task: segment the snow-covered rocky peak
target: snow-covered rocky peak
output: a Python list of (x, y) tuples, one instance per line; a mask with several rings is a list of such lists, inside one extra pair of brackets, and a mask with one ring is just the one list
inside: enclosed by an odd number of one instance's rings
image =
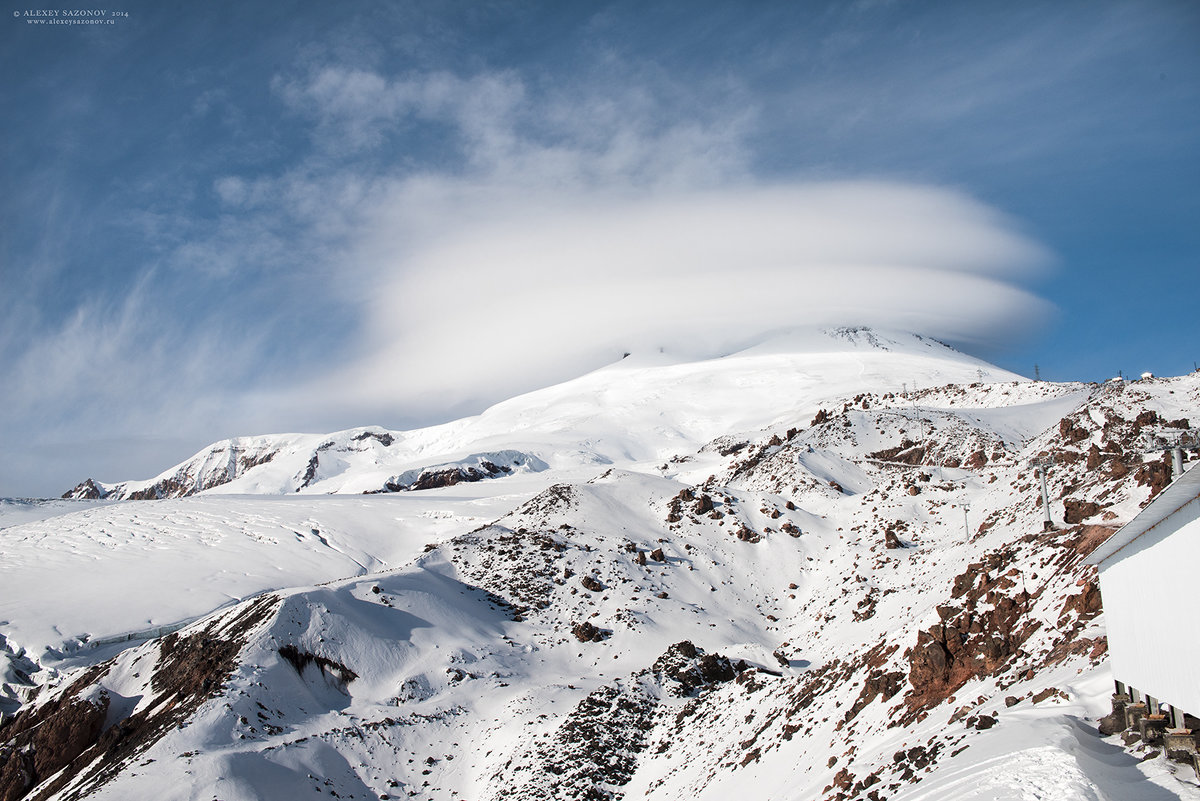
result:
[(539, 470), (544, 467), (592, 469), (595, 465), (622, 465), (686, 454), (729, 430), (753, 430), (802, 415), (831, 399), (864, 391), (904, 393), (951, 383), (1014, 381), (1019, 377), (961, 353), (937, 341), (913, 334), (882, 332), (866, 328), (789, 331), (772, 336), (737, 352), (713, 359), (681, 360), (664, 353), (635, 354), (584, 376), (496, 404), (479, 415), (413, 431), (360, 428), (325, 435), (287, 434), (237, 438), (218, 442), (150, 480), (105, 484), (89, 478), (65, 494), (65, 498), (159, 499), (216, 491), (224, 494), (363, 493), (421, 489)]

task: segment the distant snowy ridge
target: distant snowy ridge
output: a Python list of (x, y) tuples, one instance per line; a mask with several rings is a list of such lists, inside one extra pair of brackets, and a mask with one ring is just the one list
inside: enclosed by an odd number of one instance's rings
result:
[(140, 500), (183, 497), (216, 490), (224, 494), (367, 493), (437, 486), (433, 478), (423, 483), (418, 476), (442, 472), (445, 480), (467, 481), (507, 476), (510, 470), (487, 471), (476, 457), (486, 453), (521, 454), (488, 460), (496, 467), (525, 470), (588, 465), (620, 464), (688, 453), (727, 431), (757, 429), (828, 399), (868, 389), (902, 391), (953, 383), (1010, 381), (1020, 378), (923, 336), (857, 328), (799, 330), (777, 335), (742, 351), (717, 359), (677, 362), (662, 354), (638, 354), (579, 378), (499, 403), (477, 416), (414, 431), (391, 431), (377, 427), (357, 428), (326, 435), (288, 434), (235, 438), (216, 443), (150, 480), (103, 483), (90, 478), (64, 494), (63, 498)]

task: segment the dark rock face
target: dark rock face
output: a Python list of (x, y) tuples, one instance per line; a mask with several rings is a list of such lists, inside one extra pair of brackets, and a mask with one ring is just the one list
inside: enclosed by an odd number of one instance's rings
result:
[(1062, 616), (1072, 612), (1078, 613), (1081, 619), (1088, 620), (1099, 614), (1102, 609), (1102, 601), (1099, 586), (1093, 579), (1084, 584), (1083, 591), (1067, 598), (1062, 611)]
[(598, 592), (603, 590), (603, 586), (597, 579), (590, 575), (586, 575), (581, 578), (581, 585), (586, 589), (593, 592)]
[(394, 442), (394, 438), (390, 433), (384, 432), (363, 432), (353, 438), (353, 441), (363, 441), (367, 439), (373, 439), (377, 441), (385, 447), (390, 447)]
[(1074, 525), (1081, 523), (1088, 518), (1100, 513), (1102, 507), (1096, 503), (1081, 501), (1070, 499), (1064, 500), (1064, 521), (1068, 524)]
[[(175, 476), (158, 482), (151, 486), (128, 493), (127, 498), (131, 500), (157, 500), (165, 498), (184, 497), (197, 491), (196, 482), (188, 475), (184, 477)], [(229, 482), (226, 476), (221, 480), (208, 483), (200, 488), (206, 488), (223, 484)]]
[(659, 701), (639, 686), (619, 687), (608, 685), (599, 688), (580, 701), (549, 739), (536, 745), (530, 757), (536, 768), (522, 773), (520, 780), (502, 794), (512, 801), (539, 801), (550, 798), (576, 799), (580, 801), (601, 801), (621, 797), (620, 789), (630, 781), (636, 770), (639, 755), (646, 747), (646, 740), (659, 707)]
[(761, 541), (761, 536), (755, 531), (742, 524), (738, 528), (734, 533), (737, 538), (743, 542), (754, 543)]
[[(990, 554), (984, 562), (972, 564), (953, 581), (952, 597), (961, 599), (961, 611), (929, 629), (919, 633), (916, 645), (907, 652), (910, 667), (909, 678), (913, 689), (907, 701), (912, 708), (940, 702), (972, 678), (993, 673), (1017, 653), (1021, 645), (1040, 625), (1024, 618), (1031, 597), (1023, 590), (1011, 596), (1006, 593), (1016, 588), (1015, 582), (1000, 573), (1014, 555), (1006, 550)], [(960, 607), (946, 607), (952, 611)]]
[(854, 703), (844, 716), (843, 723), (847, 723), (854, 719), (863, 709), (877, 698), (888, 701), (903, 689), (905, 674), (899, 671), (886, 672), (880, 669), (874, 669), (868, 676), (858, 697)]
[(1065, 444), (1073, 444), (1089, 437), (1089, 430), (1073, 419), (1069, 417), (1061, 420), (1059, 425), (1060, 437)]
[(899, 533), (907, 530), (908, 526), (903, 520), (893, 520), (885, 527), (884, 534), (884, 540), (885, 548), (894, 550), (907, 547), (905, 543), (899, 539)]
[(904, 438), (900, 445), (868, 454), (869, 458), (914, 466), (925, 464), (926, 451), (925, 447)]
[(503, 465), (498, 465), (486, 460), (479, 465), (482, 469), (475, 467), (458, 467), (440, 470), (426, 470), (421, 472), (414, 481), (403, 483), (391, 480), (385, 483), (382, 492), (418, 491), (453, 486), (458, 484), (475, 482), (510, 474), (513, 468)]
[(604, 632), (589, 622), (585, 621), (584, 622), (573, 625), (572, 633), (580, 642), (598, 642), (604, 639)]
[(1172, 481), (1172, 468), (1170, 454), (1166, 453), (1160, 460), (1143, 464), (1138, 469), (1134, 477), (1139, 486), (1148, 486), (1150, 490), (1150, 496), (1154, 497)]
[(718, 654), (701, 654), (691, 641), (682, 641), (671, 646), (655, 662), (651, 669), (653, 673), (660, 675), (664, 681), (678, 682), (674, 695), (691, 695), (704, 687), (733, 680), (745, 665), (735, 665), (728, 659)]
[(108, 493), (99, 487), (92, 478), (88, 478), (71, 490), (64, 493), (61, 497), (65, 499), (95, 500), (105, 498)]
[(15, 801), (22, 798), (35, 786), (68, 765), (94, 744), (99, 737), (106, 718), (109, 702), (108, 694), (101, 694), (96, 702), (75, 698), (69, 691), (58, 699), (17, 717), (3, 732), (5, 743), (0, 750), (0, 801)]
[(107, 661), (88, 670), (52, 700), (21, 712), (0, 730), (0, 801), (16, 801), (26, 796), (31, 788), (53, 776), (38, 794), (37, 799), (48, 798), (83, 776), (68, 798), (81, 798), (96, 790), (172, 729), (192, 715), (206, 701), (219, 693), (237, 663), (237, 659), (251, 631), (275, 609), (279, 599), (267, 594), (244, 607), (233, 620), (218, 617), (204, 629), (189, 635), (171, 634), (159, 640), (159, 656), (150, 685), (164, 700), (104, 729), (109, 703), (107, 694), (96, 685), (114, 664)]
[(290, 663), (297, 672), (302, 676), (306, 667), (311, 664), (316, 665), (322, 674), (334, 678), (343, 688), (358, 677), (354, 671), (342, 664), (322, 656), (299, 650), (294, 646), (289, 644), (282, 647), (278, 651), (281, 657)]
[(308, 487), (316, 477), (319, 466), (319, 454), (314, 452), (307, 465), (305, 471), (301, 477), (298, 489)]
[(1152, 410), (1147, 410), (1139, 414), (1134, 421), (1134, 428), (1138, 430), (1144, 427), (1151, 426), (1159, 423), (1160, 419), (1157, 413)]
[(734, 680), (745, 665), (731, 665), (726, 658), (713, 654), (704, 654), (688, 640), (673, 645), (656, 660), (652, 668), (633, 674), (634, 681), (600, 687), (582, 699), (547, 740), (535, 744), (529, 756), (532, 764), (522, 767), (512, 774), (513, 784), (502, 795), (511, 801), (540, 801), (550, 798), (584, 801), (609, 801), (623, 797), (622, 789), (635, 774), (640, 754), (648, 747), (648, 736), (664, 711), (662, 699), (648, 689), (648, 685), (660, 682), (668, 694), (680, 697), (695, 695), (719, 683)]
[[(228, 483), (254, 467), (269, 462), (277, 455), (278, 451), (268, 451), (252, 455), (242, 452), (237, 446), (229, 445), (231, 464), (221, 469), (202, 476), (193, 461), (181, 466), (174, 475), (160, 480), (151, 485), (138, 490), (129, 491), (125, 483), (115, 485), (111, 490), (106, 490), (90, 478), (64, 494), (62, 498), (87, 499), (101, 499), (109, 497), (132, 500), (151, 500), (186, 497), (208, 489)], [(218, 454), (224, 453), (224, 446), (216, 446), (211, 453)]]

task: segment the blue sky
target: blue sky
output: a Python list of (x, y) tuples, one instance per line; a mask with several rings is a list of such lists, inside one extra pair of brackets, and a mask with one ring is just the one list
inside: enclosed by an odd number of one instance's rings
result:
[(872, 2), (846, 3), (128, 3), (113, 26), (30, 25), (21, 5), (0, 18), (0, 188), (1, 495), (57, 495), (88, 475), (111, 480), (151, 476), (217, 438), (282, 430), (330, 430), (364, 424), (404, 427), (446, 419), (602, 364), (623, 348), (665, 345), (699, 354), (732, 348), (759, 329), (841, 321), (921, 328), (1017, 372), (1060, 380), (1102, 380), (1119, 372), (1186, 373), (1200, 357), (1194, 301), (1200, 274), (1200, 4), (1192, 2)]

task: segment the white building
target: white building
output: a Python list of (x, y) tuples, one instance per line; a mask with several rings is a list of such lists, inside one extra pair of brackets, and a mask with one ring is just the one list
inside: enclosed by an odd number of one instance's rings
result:
[(1086, 561), (1098, 567), (1114, 679), (1194, 716), (1200, 716), (1200, 635), (1196, 614), (1196, 582), (1200, 572), (1200, 470), (1195, 465), (1167, 487), (1133, 519), (1090, 555)]

